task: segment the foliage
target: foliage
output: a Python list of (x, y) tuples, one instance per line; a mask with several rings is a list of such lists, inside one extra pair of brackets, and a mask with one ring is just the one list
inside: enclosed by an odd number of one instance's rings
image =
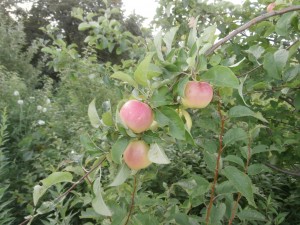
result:
[[(43, 89), (34, 89), (27, 84), (19, 72), (0, 66), (1, 79), (0, 93), (4, 100), (0, 105), (8, 109), (9, 132), (10, 139), (4, 144), (11, 149), (9, 155), (11, 175), (10, 185), (6, 191), (19, 206), (12, 212), (17, 222), (32, 224), (155, 224), (256, 224), (294, 224), (299, 222), (299, 177), (287, 176), (287, 171), (299, 166), (299, 8), (297, 1), (277, 1), (276, 13), (265, 14), (264, 10), (268, 2), (251, 3), (246, 0), (242, 8), (220, 0), (211, 5), (204, 1), (171, 1), (161, 0), (155, 24), (163, 29), (152, 39), (144, 39), (125, 31), (122, 23), (112, 16), (119, 10), (108, 7), (97, 14), (89, 14), (79, 8), (74, 8), (71, 14), (82, 22), (77, 24), (83, 38), (80, 49), (61, 35), (61, 28), (49, 25), (42, 29), (51, 37), (51, 42), (43, 42), (42, 50), (49, 58), (48, 65), (58, 74), (60, 81), (54, 85), (50, 79), (45, 79)], [(147, 103), (153, 110), (156, 123), (149, 130), (137, 135), (122, 123), (119, 113), (121, 107), (128, 99), (136, 99)], [(190, 80), (210, 82), (214, 90), (214, 100), (204, 109), (187, 109), (182, 106), (185, 85)], [(122, 155), (129, 141), (143, 139), (150, 147), (148, 156), (152, 163), (148, 168), (138, 171), (130, 170), (124, 162)], [(246, 31), (233, 35), (217, 49), (211, 48), (220, 40), (252, 18), (256, 18)], [(98, 50), (104, 50), (119, 56), (119, 60), (106, 60), (99, 57)], [(282, 170), (285, 174), (277, 173), (269, 168), (270, 164)], [(262, 23), (256, 19), (261, 13), (264, 17)]]

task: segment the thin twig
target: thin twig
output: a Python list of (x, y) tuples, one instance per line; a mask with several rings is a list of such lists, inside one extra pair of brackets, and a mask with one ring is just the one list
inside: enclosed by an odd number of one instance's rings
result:
[(133, 186), (133, 190), (131, 198), (131, 203), (127, 219), (125, 223), (123, 224), (126, 225), (127, 225), (130, 219), (132, 212), (134, 208), (134, 201), (137, 185), (137, 179), (135, 174), (134, 179)]
[[(87, 179), (87, 176), (99, 167), (106, 159), (106, 157), (103, 158), (103, 159), (99, 161), (99, 163), (94, 166), (91, 170), (87, 172), (76, 182), (66, 191), (55, 199), (54, 198), (53, 202), (57, 202), (62, 198), (70, 193), (78, 184), (82, 183), (82, 182), (86, 177)], [(32, 218), (36, 216), (35, 214), (34, 216), (31, 216), (33, 217), (27, 219), (18, 225), (24, 225), (28, 223)]]
[(219, 97), (218, 106), (218, 113), (221, 121), (220, 124), (219, 144), (219, 148), (216, 165), (214, 177), (214, 180), (211, 189), (210, 201), (207, 209), (206, 218), (206, 224), (208, 225), (209, 223), (210, 215), (213, 204), (215, 193), (215, 186), (216, 186), (219, 173), (219, 168), (221, 156), (222, 153), (224, 148), (223, 147), (223, 136), (224, 132), (225, 118), (221, 110), (221, 97), (219, 93), (218, 92)]
[(238, 34), (249, 28), (254, 25), (269, 18), (277, 15), (281, 15), (290, 12), (300, 10), (300, 6), (291, 6), (281, 10), (275, 11), (258, 16), (238, 28), (216, 43), (209, 49), (206, 51), (205, 55), (207, 56), (213, 53), (217, 48), (225, 43), (234, 37)]

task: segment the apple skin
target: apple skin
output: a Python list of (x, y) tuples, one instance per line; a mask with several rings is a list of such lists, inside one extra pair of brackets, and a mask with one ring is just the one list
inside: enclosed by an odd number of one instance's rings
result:
[(148, 105), (144, 103), (137, 100), (129, 100), (121, 107), (120, 112), (120, 117), (123, 123), (135, 133), (141, 133), (149, 129), (152, 123), (154, 118), (152, 110)]
[(276, 5), (276, 3), (274, 2), (272, 3), (270, 3), (267, 7), (266, 11), (269, 13), (273, 11), (273, 10)]
[(148, 157), (149, 146), (142, 140), (137, 140), (139, 141), (133, 141), (129, 143), (125, 150), (123, 154), (123, 158), (128, 167), (132, 169), (137, 170), (142, 169), (148, 167), (151, 163), (151, 162)]
[(210, 84), (206, 82), (190, 81), (186, 84), (184, 92), (184, 96), (182, 99), (182, 104), (187, 108), (191, 108), (195, 109), (200, 108), (205, 108), (211, 101), (213, 97), (213, 90)]

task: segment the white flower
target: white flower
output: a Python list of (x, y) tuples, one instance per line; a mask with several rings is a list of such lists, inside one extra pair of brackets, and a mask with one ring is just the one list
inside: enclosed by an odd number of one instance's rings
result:
[(40, 111), (44, 108), (42, 106), (38, 105), (37, 108), (38, 111)]
[(36, 98), (32, 96), (28, 98), (31, 100), (34, 100)]
[(76, 152), (73, 150), (72, 149), (71, 154), (74, 154)]
[(38, 124), (41, 125), (45, 125), (45, 121), (42, 120), (38, 120)]
[(47, 108), (43, 108), (42, 110), (44, 113), (47, 112)]
[(19, 100), (16, 102), (20, 105), (23, 105), (24, 103), (24, 101), (23, 100)]
[(48, 98), (47, 97), (46, 103), (49, 104), (51, 103), (51, 100)]
[(15, 96), (19, 96), (19, 92), (18, 91), (14, 91), (13, 95)]

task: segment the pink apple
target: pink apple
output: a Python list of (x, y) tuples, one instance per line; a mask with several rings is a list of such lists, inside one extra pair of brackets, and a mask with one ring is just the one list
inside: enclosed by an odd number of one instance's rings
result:
[(187, 108), (203, 108), (207, 106), (211, 101), (213, 97), (213, 90), (210, 84), (206, 82), (190, 81), (186, 84), (184, 92), (184, 96), (182, 99), (182, 104)]
[(151, 125), (153, 121), (153, 113), (151, 108), (146, 104), (137, 100), (128, 100), (121, 108), (120, 113), (120, 117), (123, 123), (134, 132), (136, 133), (140, 133), (150, 128)]
[(276, 5), (276, 3), (274, 2), (272, 3), (270, 3), (267, 7), (267, 9), (266, 9), (268, 13), (273, 11), (273, 10)]
[(148, 155), (149, 147), (144, 141), (140, 140), (138, 141), (133, 141), (129, 143), (123, 154), (123, 158), (128, 167), (132, 169), (137, 170), (142, 169), (148, 167), (151, 163), (152, 162), (148, 159)]

